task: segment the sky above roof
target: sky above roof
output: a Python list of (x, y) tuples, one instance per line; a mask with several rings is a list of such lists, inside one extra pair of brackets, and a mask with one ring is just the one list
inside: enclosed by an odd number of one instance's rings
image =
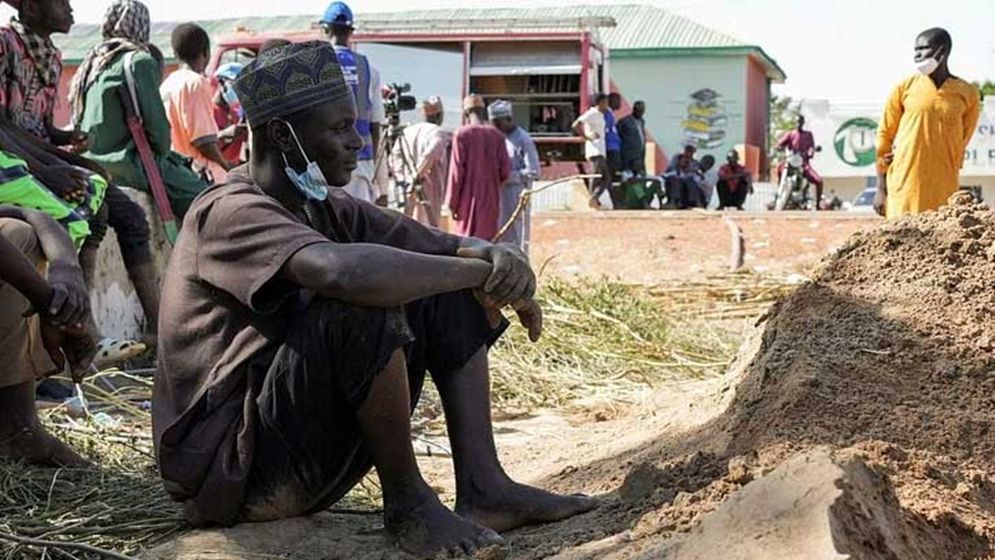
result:
[[(955, 42), (951, 65), (954, 73), (968, 80), (995, 79), (995, 0), (948, 0), (941, 2), (922, 0), (656, 0), (649, 3), (671, 10), (720, 31), (761, 47), (776, 60), (789, 76), (786, 84), (775, 87), (775, 92), (799, 98), (828, 99), (838, 103), (877, 103), (883, 100), (895, 83), (912, 71), (912, 44), (917, 33), (929, 27), (942, 26), (950, 31)], [(193, 20), (223, 17), (321, 14), (326, 3), (312, 0), (211, 0), (145, 0), (155, 20)], [(420, 0), (418, 9), (512, 6), (535, 6), (535, 0)], [(98, 23), (109, 0), (72, 0), (78, 22)], [(351, 4), (356, 13), (412, 9), (410, 0), (357, 0)], [(577, 0), (543, 0), (543, 5), (577, 5)], [(632, 4), (633, 0), (601, 0), (602, 4)], [(3, 4), (0, 13), (6, 17), (11, 11)]]

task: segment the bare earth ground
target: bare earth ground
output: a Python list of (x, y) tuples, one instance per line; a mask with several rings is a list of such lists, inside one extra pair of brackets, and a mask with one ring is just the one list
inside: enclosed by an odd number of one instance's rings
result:
[(606, 275), (620, 278), (627, 282), (652, 284), (667, 280), (694, 278), (703, 274), (713, 274), (725, 271), (729, 263), (730, 234), (721, 217), (729, 217), (742, 229), (745, 240), (745, 266), (760, 272), (778, 275), (809, 272), (822, 256), (845, 241), (854, 232), (877, 225), (881, 219), (867, 214), (836, 212), (813, 213), (797, 212), (753, 214), (749, 213), (623, 211), (619, 212), (546, 212), (533, 217), (533, 262), (538, 268), (548, 261), (545, 271), (569, 278), (577, 276), (598, 277)]
[[(995, 283), (995, 215), (986, 208), (964, 206), (916, 219), (907, 219), (845, 241), (853, 232), (880, 225), (874, 218), (833, 215), (734, 216), (746, 236), (747, 263), (768, 273), (814, 275), (815, 281), (798, 289), (765, 315), (725, 377), (671, 384), (607, 414), (588, 411), (568, 416), (552, 412), (497, 422), (498, 449), (514, 477), (560, 492), (588, 492), (604, 499), (598, 510), (557, 524), (520, 529), (507, 535), (508, 550), (489, 556), (525, 559), (854, 559), (878, 560), (990, 559), (995, 538), (995, 373), (992, 287)], [(534, 262), (549, 262), (546, 272), (566, 276), (613, 276), (629, 282), (652, 283), (724, 271), (728, 261), (729, 233), (719, 218), (685, 214), (631, 214), (546, 214), (535, 219)], [(152, 552), (150, 559), (288, 558), (293, 559), (404, 558), (382, 540), (378, 515), (327, 512), (310, 518), (189, 534)], [(447, 502), (453, 502), (451, 465), (446, 457), (422, 457), (426, 475)], [(836, 255), (813, 273), (813, 265), (833, 248)]]

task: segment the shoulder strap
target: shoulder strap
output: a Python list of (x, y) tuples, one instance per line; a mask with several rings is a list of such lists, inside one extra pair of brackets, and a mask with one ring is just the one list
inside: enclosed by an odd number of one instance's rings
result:
[(128, 92), (134, 113), (141, 122), (142, 117), (138, 101), (137, 92), (137, 88), (133, 70), (133, 62), (135, 51), (129, 51), (125, 53), (123, 62), (125, 78)]

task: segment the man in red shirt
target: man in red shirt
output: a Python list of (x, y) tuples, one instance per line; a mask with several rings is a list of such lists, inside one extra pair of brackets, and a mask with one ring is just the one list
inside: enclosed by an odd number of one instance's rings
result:
[(735, 150), (730, 150), (727, 155), (727, 163), (720, 167), (718, 173), (719, 179), (716, 187), (718, 192), (719, 200), (719, 210), (730, 207), (742, 210), (747, 195), (752, 193), (753, 189), (752, 182), (752, 174), (743, 166), (739, 164), (739, 153)]
[(504, 134), (488, 123), (483, 98), (472, 94), (464, 100), (464, 115), (468, 123), (457, 131), (453, 138), (446, 203), (452, 214), (457, 234), (469, 237), (475, 237), (489, 241), (496, 235), (499, 228), (501, 189), (510, 174), (510, 161), (506, 147)]
[[(777, 144), (777, 148), (780, 152), (786, 149), (793, 153), (800, 154), (803, 159), (803, 174), (806, 179), (815, 186), (816, 193), (814, 209), (818, 210), (822, 197), (823, 187), (823, 180), (811, 165), (811, 160), (818, 150), (813, 135), (810, 131), (804, 130), (805, 117), (799, 114), (796, 129), (785, 134)], [(784, 161), (779, 165), (778, 176), (780, 177), (784, 168)]]

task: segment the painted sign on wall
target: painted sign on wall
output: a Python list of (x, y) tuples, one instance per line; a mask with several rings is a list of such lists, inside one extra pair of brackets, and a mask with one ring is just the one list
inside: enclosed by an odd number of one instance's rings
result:
[(690, 103), (687, 109), (687, 116), (682, 123), (684, 132), (684, 139), (686, 143), (696, 146), (700, 150), (709, 150), (723, 147), (727, 135), (726, 128), (729, 122), (726, 110), (718, 101), (721, 95), (711, 88), (704, 88), (696, 91), (690, 95)]

